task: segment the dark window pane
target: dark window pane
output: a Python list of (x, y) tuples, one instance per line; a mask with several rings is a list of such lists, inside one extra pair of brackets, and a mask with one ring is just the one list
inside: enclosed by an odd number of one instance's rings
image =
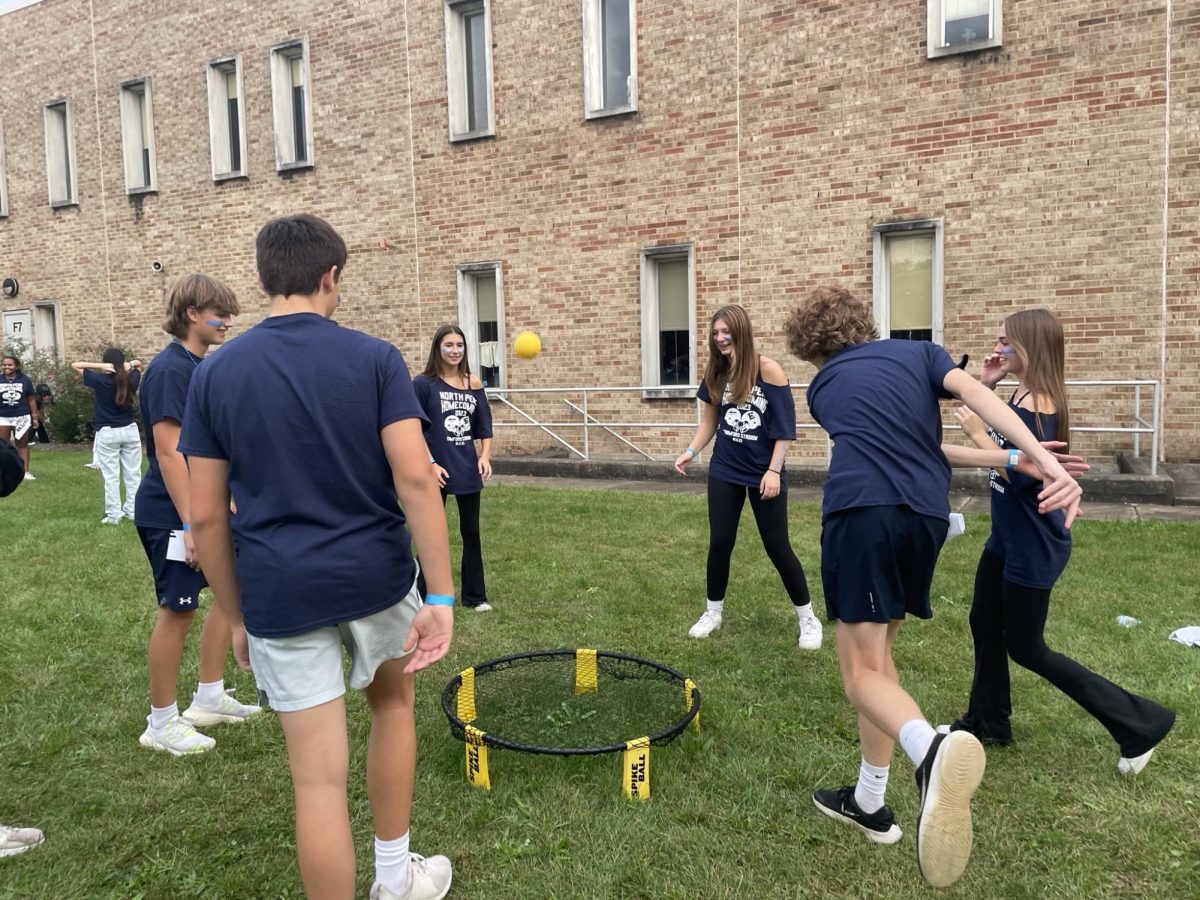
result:
[(467, 110), (467, 130), (472, 131), (486, 128), (488, 123), (487, 95), (486, 48), (485, 19), (481, 9), (463, 16), (465, 73)]
[(238, 102), (236, 98), (228, 98), (227, 103), (227, 110), (228, 120), (230, 172), (238, 172), (242, 169), (240, 153), (240, 125), (238, 107)]
[(601, 24), (602, 36), (603, 81), (604, 85), (603, 108), (608, 109), (629, 105), (630, 100), (628, 93), (628, 78), (631, 73), (630, 54), (629, 8), (628, 0), (602, 0)]
[(660, 331), (660, 385), (686, 385), (690, 383), (689, 372), (689, 339), (687, 330)]
[(933, 341), (933, 334), (931, 329), (913, 329), (909, 330), (892, 330), (890, 333), (890, 339), (929, 341)]
[(957, 19), (947, 19), (945, 25), (945, 46), (952, 47), (987, 39), (989, 35), (989, 14), (985, 14)]
[(303, 162), (307, 160), (307, 146), (305, 124), (305, 90), (303, 86), (294, 86), (292, 90), (293, 112), (293, 136), (296, 162)]

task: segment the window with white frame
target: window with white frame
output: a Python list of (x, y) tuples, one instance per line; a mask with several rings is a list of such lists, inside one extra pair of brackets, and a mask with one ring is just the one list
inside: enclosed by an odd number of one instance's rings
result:
[(450, 140), (455, 141), (495, 135), (492, 75), (490, 0), (445, 0), (445, 13), (448, 104)]
[(271, 50), (271, 64), (276, 163), (279, 170), (307, 167), (313, 165), (313, 150), (311, 120), (310, 69), (307, 41), (301, 40), (277, 46)]
[(636, 111), (637, 102), (636, 0), (583, 0), (583, 38), (584, 60), (585, 117), (591, 118)]
[(1002, 18), (1003, 0), (927, 0), (927, 59), (1001, 46), (1002, 42)]
[(156, 162), (154, 145), (151, 83), (149, 78), (126, 82), (121, 86), (119, 95), (126, 190), (128, 194), (142, 193), (156, 190)]
[(241, 56), (235, 56), (210, 62), (207, 71), (212, 169), (214, 181), (245, 176), (246, 140), (244, 125), (244, 101)]
[(70, 100), (51, 101), (44, 106), (44, 121), (49, 203), (53, 207), (76, 205), (75, 162), (72, 113)]
[(468, 359), (472, 372), (478, 376), (486, 387), (505, 387), (507, 382), (503, 312), (502, 266), (498, 261), (463, 265), (458, 267), (459, 323), (466, 337)]
[(6, 174), (5, 147), (4, 136), (3, 119), (0, 119), (0, 218), (8, 216), (8, 208)]
[(943, 225), (940, 219), (875, 226), (874, 235), (873, 302), (875, 319), (882, 338), (925, 340), (941, 343), (943, 339), (942, 259)]
[(46, 301), (35, 303), (33, 307), (33, 327), (34, 349), (50, 353), (57, 359), (60, 355), (60, 333), (57, 301)]
[[(689, 387), (696, 384), (694, 254), (691, 244), (643, 250), (641, 256), (641, 307), (643, 356), (642, 363), (643, 384), (652, 387)], [(664, 396), (676, 396), (679, 391), (664, 392)]]

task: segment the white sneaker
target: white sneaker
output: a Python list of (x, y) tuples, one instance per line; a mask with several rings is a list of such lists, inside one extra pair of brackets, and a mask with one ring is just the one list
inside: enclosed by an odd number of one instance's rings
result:
[(721, 627), (723, 615), (721, 611), (706, 610), (703, 614), (689, 630), (689, 636), (695, 638), (704, 638), (709, 636), (713, 632)]
[(90, 469), (98, 470), (102, 467), (97, 463), (88, 463), (83, 467)]
[(105, 525), (113, 525), (118, 524), (121, 520), (121, 516), (114, 517), (105, 515), (100, 521), (100, 524)]
[(1145, 768), (1153, 754), (1154, 748), (1139, 756), (1131, 758), (1122, 757), (1119, 759), (1117, 767), (1120, 774), (1127, 776), (1137, 775)]
[(176, 715), (168, 723), (166, 727), (157, 731), (148, 724), (146, 729), (139, 739), (139, 744), (144, 747), (169, 753), (176, 757), (203, 753), (215, 747), (215, 740), (198, 732), (192, 724), (181, 716)]
[(43, 832), (35, 828), (18, 828), (0, 825), (0, 858), (21, 854), (43, 843), (44, 839)]
[(37, 480), (35, 476), (31, 473), (27, 471), (24, 475), (24, 480), (30, 481)]
[(798, 645), (801, 650), (818, 650), (822, 647), (823, 635), (823, 626), (816, 616), (810, 615), (799, 618), (799, 632)]
[(410, 853), (409, 879), (406, 891), (397, 893), (388, 889), (380, 881), (374, 884), (370, 893), (370, 900), (440, 900), (446, 896), (449, 891), (452, 880), (452, 864), (447, 857), (440, 855), (427, 858), (415, 853)]
[(263, 712), (260, 706), (243, 704), (239, 702), (226, 691), (214, 709), (200, 706), (193, 695), (193, 701), (186, 711), (182, 714), (182, 718), (196, 726), (203, 727), (226, 723), (240, 724), (248, 718)]
[(493, 608), (490, 604), (485, 601), (473, 607), (472, 606), (473, 611), (478, 612), (489, 612), (493, 610)]

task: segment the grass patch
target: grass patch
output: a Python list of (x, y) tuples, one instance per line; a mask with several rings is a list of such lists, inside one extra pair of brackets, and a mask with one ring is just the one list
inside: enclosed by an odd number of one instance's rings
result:
[[(413, 849), (450, 855), (456, 867), (454, 897), (926, 897), (912, 851), (915, 796), (909, 763), (897, 753), (888, 797), (906, 837), (895, 847), (876, 847), (812, 809), (811, 790), (853, 781), (858, 761), (854, 714), (841, 693), (831, 631), (821, 653), (797, 651), (794, 616), (746, 512), (733, 566), (724, 627), (707, 641), (689, 640), (685, 631), (703, 609), (707, 525), (702, 497), (493, 486), (482, 505), (491, 615), (460, 611), (451, 656), (418, 680), (419, 758)], [(41, 826), (49, 836), (44, 848), (0, 863), (0, 898), (212, 898), (301, 896), (292, 838), (292, 802), (282, 737), (273, 716), (238, 729), (213, 730), (219, 748), (202, 758), (177, 760), (137, 748), (148, 702), (143, 653), (154, 615), (150, 574), (132, 526), (101, 527), (101, 484), (82, 453), (36, 453), (38, 479), (0, 503), (0, 822)], [(1200, 622), (1195, 583), (1200, 527), (1080, 521), (1074, 558), (1052, 601), (1048, 643), (1115, 681), (1177, 709), (1177, 727), (1142, 777), (1126, 781), (1115, 772), (1118, 749), (1101, 727), (1044, 681), (1013, 668), (1015, 747), (992, 752), (976, 804), (976, 851), (965, 876), (948, 894), (967, 897), (1195, 897), (1200, 879), (1200, 733), (1197, 716), (1200, 652), (1166, 640), (1172, 628)], [(474, 663), (522, 650), (578, 646), (621, 651), (659, 661), (692, 676), (704, 694), (703, 729), (652, 753), (653, 799), (634, 805), (621, 796), (618, 757), (561, 759), (493, 751), (491, 793), (473, 791), (463, 781), (463, 747), (452, 741), (438, 702), (450, 675)], [(934, 585), (935, 619), (908, 627), (898, 640), (897, 661), (906, 682), (933, 722), (947, 721), (963, 709), (972, 667), (967, 618), (974, 570), (988, 521), (974, 516), (967, 535), (946, 545)], [(365, 896), (372, 880), (371, 825), (363, 781), (367, 716), (361, 697), (351, 694), (351, 807), (359, 855), (359, 894)], [(793, 504), (792, 539), (819, 599), (817, 508)], [(195, 686), (195, 646), (188, 646), (180, 697)], [(227, 676), (243, 697), (253, 696), (253, 680), (230, 667)], [(1143, 625), (1127, 630), (1114, 624), (1118, 613), (1137, 615)]]

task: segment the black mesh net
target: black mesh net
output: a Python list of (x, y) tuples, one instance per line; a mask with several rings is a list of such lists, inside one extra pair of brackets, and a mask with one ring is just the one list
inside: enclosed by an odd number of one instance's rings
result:
[(690, 708), (685, 688), (687, 681), (684, 675), (652, 661), (605, 651), (595, 651), (595, 690), (576, 693), (577, 680), (589, 681), (589, 665), (586, 655), (581, 669), (577, 664), (577, 650), (542, 650), (492, 660), (474, 667), (474, 719), (466, 723), (460, 716), (459, 694), (463, 689), (462, 675), (456, 676), (443, 691), (442, 704), (455, 737), (465, 740), (465, 725), (469, 724), (483, 733), (486, 745), (527, 752), (569, 755), (613, 752), (625, 749), (625, 742), (647, 736), (656, 744), (667, 743), (681, 732), (700, 710), (700, 691), (692, 687)]

